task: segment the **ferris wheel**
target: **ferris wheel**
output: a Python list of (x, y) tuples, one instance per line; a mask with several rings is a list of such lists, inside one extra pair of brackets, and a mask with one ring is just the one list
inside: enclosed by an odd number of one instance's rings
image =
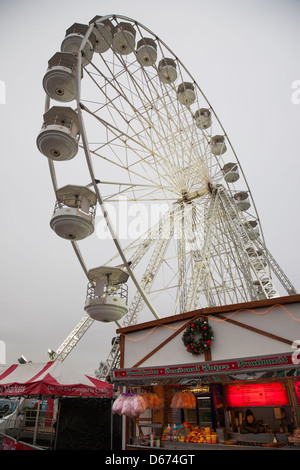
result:
[[(50, 224), (54, 231), (72, 244), (88, 282), (84, 317), (52, 356), (63, 361), (94, 321), (114, 321), (119, 326), (130, 326), (150, 315), (158, 318), (212, 306), (225, 305), (279, 296), (273, 275), (287, 294), (295, 294), (295, 289), (266, 246), (257, 210), (239, 160), (227, 135), (213, 108), (197, 83), (180, 60), (160, 38), (137, 21), (120, 15), (94, 17), (88, 25), (75, 23), (67, 30), (59, 51), (49, 61), (43, 84), (46, 94), (46, 103), (42, 128), (37, 138), (37, 145), (41, 153), (47, 157), (56, 198), (55, 208)], [(96, 236), (95, 221), (99, 211), (105, 221), (115, 248), (115, 255), (107, 259), (99, 259), (99, 266), (88, 267), (79, 245)], [(126, 224), (129, 236), (125, 242), (112, 222), (111, 215), (122, 212), (125, 200), (126, 210), (136, 214), (135, 225)], [(119, 344), (116, 337), (102, 372), (105, 377), (118, 364)], [(73, 170), (73, 161), (80, 161), (85, 163), (86, 173)], [(57, 174), (62, 173), (67, 183), (59, 188)], [(146, 228), (135, 237), (137, 220)]]

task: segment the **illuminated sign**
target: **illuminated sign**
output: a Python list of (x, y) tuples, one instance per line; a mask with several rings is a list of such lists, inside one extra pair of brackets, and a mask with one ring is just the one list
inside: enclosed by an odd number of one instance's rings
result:
[(290, 403), (287, 388), (285, 383), (273, 382), (275, 383), (246, 384), (240, 384), (228, 385), (224, 387), (226, 403), (227, 407), (241, 407), (264, 406), (288, 406)]
[(189, 364), (151, 367), (127, 369), (118, 369), (114, 370), (114, 381), (129, 379), (131, 381), (135, 379), (147, 379), (171, 377), (194, 376), (201, 376), (212, 375), (244, 373), (256, 371), (291, 368), (295, 366), (292, 361), (292, 355), (287, 353), (271, 356), (256, 357), (212, 362), (206, 362)]

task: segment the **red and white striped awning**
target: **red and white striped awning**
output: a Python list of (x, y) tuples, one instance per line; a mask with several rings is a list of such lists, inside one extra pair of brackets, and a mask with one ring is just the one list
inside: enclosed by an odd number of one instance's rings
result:
[(73, 370), (70, 370), (64, 363), (53, 361), (50, 362), (41, 364), (37, 363), (16, 364), (0, 367), (0, 396), (31, 396), (35, 395), (66, 396), (78, 396), (110, 398), (113, 394), (113, 385), (84, 374), (80, 374)]

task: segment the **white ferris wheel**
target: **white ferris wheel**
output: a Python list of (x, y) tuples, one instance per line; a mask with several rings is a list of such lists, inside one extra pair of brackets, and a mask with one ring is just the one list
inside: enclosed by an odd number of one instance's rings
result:
[[(119, 326), (130, 326), (144, 319), (145, 312), (157, 318), (195, 310), (204, 307), (225, 305), (279, 296), (273, 276), (289, 296), (296, 290), (265, 245), (259, 217), (240, 162), (218, 117), (199, 86), (180, 60), (160, 38), (137, 21), (120, 15), (94, 17), (88, 25), (75, 23), (67, 30), (59, 51), (49, 61), (43, 84), (47, 96), (42, 128), (37, 138), (37, 147), (48, 159), (56, 202), (50, 225), (57, 234), (70, 242), (87, 277), (88, 285), (84, 317), (51, 357), (63, 361), (94, 321), (114, 321)], [(101, 212), (115, 246), (115, 256), (100, 261), (98, 266), (87, 266), (80, 246), (95, 236), (95, 216)], [(143, 234), (125, 244), (111, 220), (111, 209), (121, 212), (124, 202), (148, 222)], [(104, 378), (119, 364), (119, 342), (116, 336), (101, 372)], [(85, 161), (86, 173), (76, 170), (72, 162)], [(59, 187), (57, 182), (61, 171), (67, 183)]]

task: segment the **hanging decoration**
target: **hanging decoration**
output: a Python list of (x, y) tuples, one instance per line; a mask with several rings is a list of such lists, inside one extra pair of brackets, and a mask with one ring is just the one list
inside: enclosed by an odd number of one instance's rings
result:
[(112, 409), (113, 413), (130, 417), (136, 417), (143, 413), (146, 410), (147, 406), (143, 398), (137, 394), (131, 393), (121, 393), (118, 397), (113, 404)]
[(121, 393), (118, 397), (113, 404), (112, 409), (112, 413), (132, 417), (137, 417), (141, 415), (147, 408), (151, 409), (155, 411), (163, 407), (164, 405), (163, 399), (159, 398), (157, 394), (145, 392), (141, 394), (131, 393)]
[(170, 407), (173, 408), (182, 408), (191, 409), (196, 408), (196, 399), (195, 395), (191, 392), (176, 392), (172, 399)]
[(206, 320), (197, 320), (190, 323), (183, 334), (182, 339), (187, 351), (194, 355), (199, 355), (208, 350), (209, 349), (214, 338), (212, 329)]
[(146, 404), (148, 409), (152, 409), (152, 410), (156, 411), (164, 407), (164, 399), (160, 397), (155, 393), (147, 392), (145, 391), (141, 393), (141, 395), (144, 400)]

